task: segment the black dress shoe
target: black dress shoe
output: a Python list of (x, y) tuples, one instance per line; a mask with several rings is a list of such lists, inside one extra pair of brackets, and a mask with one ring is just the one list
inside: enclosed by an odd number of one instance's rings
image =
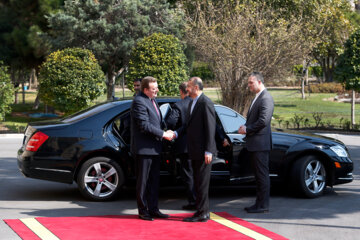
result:
[(158, 209), (158, 211), (152, 212), (150, 212), (150, 216), (154, 218), (167, 218), (171, 217), (167, 214), (165, 214), (161, 213)]
[(250, 209), (253, 209), (258, 207), (255, 205), (251, 205), (253, 206), (245, 207), (244, 210), (247, 211)]
[(191, 217), (185, 218), (182, 220), (185, 222), (208, 222), (206, 221), (210, 220), (210, 215), (208, 214), (202, 214), (200, 215), (195, 216), (197, 215), (195, 215)]
[(194, 204), (190, 204), (190, 203), (181, 207), (183, 208), (181, 209), (186, 210), (196, 210), (196, 205)]
[(265, 213), (269, 212), (269, 209), (267, 208), (262, 208), (254, 206), (244, 209), (249, 213)]
[(150, 214), (140, 214), (138, 215), (140, 219), (149, 221), (153, 221), (154, 220)]

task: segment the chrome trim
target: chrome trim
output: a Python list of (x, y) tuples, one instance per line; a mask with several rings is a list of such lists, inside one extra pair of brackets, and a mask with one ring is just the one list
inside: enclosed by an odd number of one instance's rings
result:
[(42, 168), (33, 168), (37, 170), (48, 171), (58, 172), (71, 173), (71, 171), (67, 170), (52, 169)]
[(278, 174), (269, 174), (270, 177), (278, 177)]
[(341, 180), (353, 180), (353, 177), (347, 177), (349, 178), (344, 177), (340, 177), (336, 179)]

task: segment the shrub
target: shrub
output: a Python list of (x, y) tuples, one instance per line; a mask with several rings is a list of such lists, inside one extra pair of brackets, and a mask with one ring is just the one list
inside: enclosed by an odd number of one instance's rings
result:
[(315, 121), (315, 127), (318, 128), (318, 127), (323, 125), (323, 120), (322, 122), (323, 114), (322, 112), (314, 112), (312, 115)]
[[(344, 92), (344, 88), (342, 84), (340, 83), (336, 83), (332, 82), (333, 83), (310, 84), (310, 92), (313, 93), (342, 93)], [(306, 92), (308, 92), (308, 89), (305, 89)]]
[(178, 95), (178, 87), (180, 83), (188, 80), (188, 69), (186, 65), (186, 58), (183, 49), (183, 47), (179, 39), (172, 35), (168, 35), (160, 33), (156, 33), (139, 41), (132, 51), (129, 64), (129, 69), (127, 77), (129, 89), (133, 90), (133, 82), (135, 79), (142, 78), (146, 76), (151, 76), (156, 78), (159, 86), (159, 95)]
[(11, 83), (11, 79), (8, 73), (8, 67), (3, 65), (3, 64), (0, 60), (0, 120), (4, 120), (5, 114), (11, 112), (11, 109), (10, 104), (13, 102), (14, 90), (13, 84)]
[(305, 118), (305, 116), (301, 115), (294, 114), (293, 118), (291, 118), (291, 122), (292, 121), (294, 125), (294, 129), (296, 127), (298, 130), (300, 127), (301, 121), (302, 123)]
[(105, 88), (104, 81), (104, 75), (99, 65), (92, 52), (86, 49), (74, 48), (68, 48), (63, 50), (54, 52), (48, 56), (48, 57), (41, 67), (39, 79), (39, 92), (41, 100), (45, 103), (67, 114), (72, 113), (86, 107), (90, 106), (92, 101), (104, 93)]

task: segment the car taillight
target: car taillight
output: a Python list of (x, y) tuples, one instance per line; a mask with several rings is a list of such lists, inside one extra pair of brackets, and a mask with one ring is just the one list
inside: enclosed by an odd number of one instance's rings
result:
[(39, 148), (49, 137), (45, 134), (39, 131), (34, 134), (27, 143), (26, 148), (26, 150), (36, 152)]

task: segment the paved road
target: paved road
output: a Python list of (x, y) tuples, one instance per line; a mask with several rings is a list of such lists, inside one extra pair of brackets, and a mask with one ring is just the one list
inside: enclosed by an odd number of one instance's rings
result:
[[(224, 211), (286, 237), (290, 239), (301, 240), (324, 239), (360, 239), (360, 172), (359, 168), (360, 156), (360, 136), (354, 136), (338, 134), (326, 134), (342, 140), (348, 147), (355, 164), (354, 176), (355, 180), (349, 184), (336, 186), (332, 189), (328, 189), (323, 197), (316, 199), (305, 199), (295, 198), (280, 189), (273, 190), (271, 196), (271, 211), (267, 214), (257, 214), (253, 215), (245, 213), (243, 209), (254, 201), (255, 188), (234, 187), (220, 188), (212, 188), (210, 194), (211, 211)], [(43, 216), (47, 217), (64, 216), (78, 216), (124, 214), (136, 214), (135, 191), (131, 189), (125, 192), (121, 198), (112, 202), (97, 203), (84, 200), (80, 195), (75, 184), (69, 185), (25, 178), (19, 173), (16, 163), (16, 152), (21, 144), (22, 138), (0, 137), (0, 219), (11, 219)], [(184, 188), (162, 188), (160, 195), (160, 208), (167, 213), (176, 213), (183, 212), (179, 207), (186, 203)], [(4, 222), (0, 220), (0, 239), (20, 239)]]

